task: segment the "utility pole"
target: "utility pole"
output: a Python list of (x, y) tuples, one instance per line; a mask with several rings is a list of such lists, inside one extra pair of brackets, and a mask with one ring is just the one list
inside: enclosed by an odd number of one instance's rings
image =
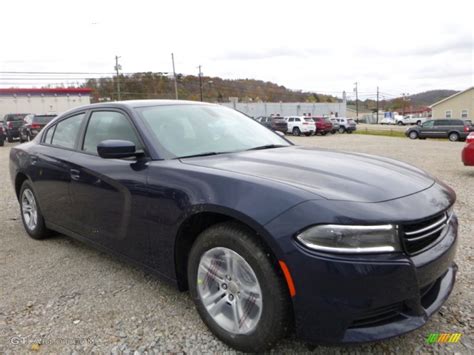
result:
[(174, 80), (175, 95), (175, 99), (178, 100), (178, 95), (177, 78), (175, 68), (174, 55), (175, 54), (171, 53), (172, 61), (173, 72)]
[(379, 121), (379, 88), (377, 85), (377, 93), (376, 110), (376, 122), (378, 125)]
[(115, 63), (116, 63), (114, 68), (116, 71), (117, 92), (117, 97), (119, 101), (121, 100), (120, 81), (119, 72), (122, 68), (118, 61), (121, 57), (116, 55), (115, 58)]
[(358, 82), (354, 82), (355, 86), (354, 90), (356, 94), (356, 122), (359, 123), (358, 116)]
[(203, 99), (203, 93), (202, 82), (202, 78), (201, 65), (198, 66), (199, 70), (199, 78), (200, 94), (200, 100), (202, 103)]

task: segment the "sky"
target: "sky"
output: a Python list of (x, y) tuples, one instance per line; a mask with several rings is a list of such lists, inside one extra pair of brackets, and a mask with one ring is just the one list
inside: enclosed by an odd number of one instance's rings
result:
[[(292, 89), (340, 95), (344, 89), (351, 98), (356, 81), (361, 98), (374, 98), (378, 85), (383, 99), (435, 89), (461, 90), (474, 85), (474, 7), (471, 1), (378, 0), (336, 1), (266, 1), (262, 0), (216, 1), (201, 0), (197, 1), (110, 1), (102, 0), (60, 1), (4, 0), (0, 6), (2, 17), (0, 24), (0, 87), (29, 87), (40, 82), (32, 80), (33, 74), (9, 74), (4, 72), (72, 72), (109, 73), (114, 71), (115, 54), (119, 56), (123, 72), (172, 72), (171, 53), (175, 54), (176, 72), (196, 75), (200, 64), (204, 75), (234, 79), (247, 78), (271, 81)], [(83, 75), (56, 75), (48, 74), (41, 83), (72, 82)]]

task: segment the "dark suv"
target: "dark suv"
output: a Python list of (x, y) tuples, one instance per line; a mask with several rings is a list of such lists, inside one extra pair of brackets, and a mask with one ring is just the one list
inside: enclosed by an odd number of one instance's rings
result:
[(276, 116), (266, 117), (262, 116), (255, 119), (266, 127), (275, 131), (279, 131), (283, 133), (287, 133), (288, 125), (284, 118), (280, 116)]
[(38, 115), (30, 114), (25, 117), (23, 121), (24, 121), (23, 125), (20, 128), (20, 142), (30, 141), (40, 132), (42, 128), (54, 118), (57, 116), (55, 115)]
[(7, 140), (11, 143), (16, 138), (20, 138), (20, 129), (23, 125), (23, 119), (29, 114), (23, 113), (17, 113), (15, 114), (6, 114), (3, 119), (2, 124)]
[(406, 130), (405, 135), (412, 139), (437, 138), (447, 138), (451, 141), (465, 140), (471, 131), (474, 131), (474, 128), (469, 121), (464, 121), (460, 119), (436, 119), (424, 122), (421, 126), (417, 126), (411, 127)]
[(5, 137), (4, 129), (2, 124), (0, 124), (0, 146), (3, 146), (4, 145)]

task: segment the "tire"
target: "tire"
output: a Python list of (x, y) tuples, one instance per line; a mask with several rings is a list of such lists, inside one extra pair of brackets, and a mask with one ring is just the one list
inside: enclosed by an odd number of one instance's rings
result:
[[(46, 228), (44, 219), (41, 212), (36, 196), (31, 185), (29, 181), (25, 181), (22, 186), (20, 192), (20, 200), (19, 198), (20, 206), (21, 216), (24, 228), (30, 237), (38, 240), (46, 238), (50, 235), (50, 231)], [(34, 206), (31, 210), (32, 211), (29, 215), (29, 218), (32, 218), (33, 214), (32, 213), (36, 212), (36, 223), (30, 223), (31, 219), (28, 219), (28, 213), (26, 210), (27, 205)]]
[(0, 140), (0, 146), (4, 146), (4, 140), (2, 140), (4, 139)]
[[(187, 272), (190, 294), (203, 321), (216, 336), (231, 347), (244, 352), (261, 352), (270, 349), (280, 339), (286, 335), (291, 327), (292, 309), (288, 288), (282, 276), (271, 257), (252, 231), (236, 223), (223, 223), (211, 227), (200, 234), (194, 244), (189, 255)], [(227, 274), (227, 267), (224, 260), (235, 260), (231, 265), (237, 265), (241, 275), (245, 272), (247, 285), (252, 284), (253, 295), (260, 294), (260, 297), (247, 298), (242, 307), (245, 297), (239, 293), (245, 294), (242, 277), (238, 277), (236, 273)], [(241, 310), (247, 310), (245, 319), (245, 323), (241, 324), (232, 317), (233, 304), (241, 304)], [(217, 313), (217, 319), (211, 315), (205, 305), (203, 300), (209, 300), (208, 296), (212, 299), (209, 308), (215, 309), (216, 302), (221, 302), (224, 313)], [(214, 268), (206, 271), (201, 265), (209, 265)], [(233, 330), (225, 329), (231, 326)], [(241, 314), (237, 319), (242, 320)]]
[(311, 132), (305, 132), (304, 135), (308, 137), (311, 136)]
[(455, 132), (450, 132), (448, 136), (448, 139), (452, 142), (454, 142), (459, 141), (460, 137), (459, 133)]
[(321, 132), (321, 135), (324, 136), (328, 133), (326, 132)]
[(7, 140), (9, 143), (13, 143), (14, 141), (13, 137), (9, 136), (7, 136)]
[(397, 125), (402, 126), (405, 124), (401, 121), (399, 121), (398, 120)]
[(341, 134), (346, 132), (345, 127), (340, 127), (339, 129), (339, 133), (341, 133)]
[(349, 134), (352, 134), (354, 132), (351, 130), (347, 130), (348, 135)]
[(418, 132), (417, 132), (413, 130), (414, 131), (410, 131), (408, 135), (410, 139), (417, 139), (419, 136)]
[(301, 132), (299, 128), (298, 127), (294, 127), (292, 131), (293, 136), (300, 136), (301, 134)]
[(417, 126), (421, 125), (421, 121), (419, 119), (416, 123), (416, 125), (419, 125)]

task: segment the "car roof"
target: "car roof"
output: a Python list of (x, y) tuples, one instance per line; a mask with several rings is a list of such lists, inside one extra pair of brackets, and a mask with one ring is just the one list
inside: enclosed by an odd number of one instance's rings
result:
[(79, 107), (82, 109), (91, 109), (105, 107), (125, 107), (133, 109), (133, 108), (154, 106), (169, 105), (216, 105), (214, 104), (205, 102), (182, 100), (155, 100), (152, 99), (148, 100), (129, 100), (108, 102), (96, 103)]

